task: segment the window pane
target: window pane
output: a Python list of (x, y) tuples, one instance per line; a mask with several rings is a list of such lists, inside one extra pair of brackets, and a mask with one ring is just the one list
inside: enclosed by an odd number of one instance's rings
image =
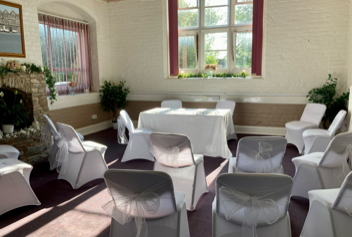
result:
[(195, 46), (195, 37), (193, 36), (187, 36), (183, 37), (179, 37), (179, 68), (182, 69), (195, 69), (197, 66), (196, 47)]
[(228, 7), (217, 7), (213, 8), (205, 8), (205, 26), (211, 26), (228, 25)]
[(237, 2), (252, 2), (254, 0), (237, 0)]
[(251, 68), (252, 45), (252, 32), (243, 32), (241, 33), (236, 33), (236, 67), (241, 68)]
[(251, 4), (244, 4), (240, 5), (236, 5), (235, 8), (235, 24), (252, 24), (253, 12), (253, 5)]
[(205, 6), (215, 6), (224, 5), (228, 5), (229, 1), (227, 0), (206, 0), (205, 2)]
[(205, 34), (205, 50), (227, 50), (227, 33), (225, 32), (223, 33), (211, 33)]
[(179, 28), (198, 27), (198, 9), (193, 9), (191, 10), (179, 10), (178, 13), (178, 26)]
[(217, 69), (226, 69), (227, 67), (227, 51), (212, 51), (210, 52), (205, 52), (205, 64), (215, 64), (217, 65)]
[(179, 0), (178, 5), (179, 8), (183, 8), (196, 7), (198, 6), (198, 0)]

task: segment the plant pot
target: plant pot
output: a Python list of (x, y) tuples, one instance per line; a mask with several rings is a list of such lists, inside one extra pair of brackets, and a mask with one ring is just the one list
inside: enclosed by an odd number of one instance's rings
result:
[(116, 130), (118, 129), (118, 123), (116, 122), (112, 122), (113, 129)]
[(12, 134), (14, 131), (14, 125), (4, 124), (3, 123), (2, 128), (3, 132), (7, 134)]

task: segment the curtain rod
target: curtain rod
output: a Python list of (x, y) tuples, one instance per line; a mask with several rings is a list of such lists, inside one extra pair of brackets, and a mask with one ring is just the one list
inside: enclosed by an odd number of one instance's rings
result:
[(84, 24), (89, 25), (89, 24), (90, 23), (81, 21), (68, 18), (67, 18), (60, 16), (47, 13), (38, 11), (39, 15), (40, 14), (51, 16), (56, 17), (63, 19), (72, 21)]

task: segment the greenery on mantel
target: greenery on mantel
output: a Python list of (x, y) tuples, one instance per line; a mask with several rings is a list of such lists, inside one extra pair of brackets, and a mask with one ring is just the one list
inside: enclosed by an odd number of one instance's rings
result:
[[(43, 73), (44, 71), (44, 74), (46, 78), (46, 83), (50, 92), (50, 97), (49, 95), (50, 103), (52, 104), (57, 100), (56, 96), (57, 96), (55, 89), (55, 85), (56, 79), (52, 76), (51, 72), (48, 67), (45, 67), (43, 71), (42, 67), (31, 64), (24, 63), (22, 66), (26, 66), (26, 73), (30, 74), (31, 73)], [(4, 63), (4, 59), (0, 64), (0, 77), (5, 79), (8, 75), (8, 73), (14, 73), (18, 76), (21, 69), (19, 67), (19, 63), (15, 60), (11, 61), (11, 60), (6, 62), (6, 64)], [(17, 64), (13, 67), (6, 66), (9, 62), (14, 62), (12, 63)]]
[[(248, 74), (250, 73), (246, 73), (246, 71), (242, 71), (240, 74), (222, 73), (220, 73), (214, 74), (213, 78), (241, 78), (239, 77), (245, 78), (250, 75)], [(186, 74), (182, 72), (178, 75), (178, 79), (189, 78), (208, 78), (207, 74), (203, 73), (196, 74), (190, 73)]]

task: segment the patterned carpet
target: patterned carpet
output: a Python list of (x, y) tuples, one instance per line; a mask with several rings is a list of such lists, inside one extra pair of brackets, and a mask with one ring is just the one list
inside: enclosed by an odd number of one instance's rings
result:
[[(106, 190), (106, 186), (103, 179), (94, 180), (86, 184), (77, 190), (73, 190), (70, 184), (66, 181), (57, 179), (58, 174), (54, 171), (49, 171), (49, 162), (43, 162), (35, 165), (30, 178), (31, 185), (38, 198), (41, 202), (41, 206), (29, 206), (18, 208), (0, 216), (0, 236), (12, 237), (35, 236), (61, 236), (65, 237), (74, 236), (109, 236), (110, 219), (100, 207), (111, 199)], [(196, 210), (192, 212), (188, 212), (188, 218), (191, 235), (193, 237), (210, 237), (212, 232), (211, 205), (215, 195), (215, 186), (214, 181), (216, 176), (220, 173), (227, 172), (227, 160), (221, 158), (205, 157), (204, 161), (208, 184), (210, 192), (202, 196), (198, 203)], [(116, 142), (116, 131), (111, 129), (86, 136), (85, 140), (95, 141), (108, 146), (105, 158), (110, 169), (129, 169), (152, 170), (154, 166), (152, 162), (140, 160), (122, 163), (120, 161), (126, 146), (120, 145)], [(303, 226), (309, 207), (309, 201), (303, 198), (295, 197), (291, 199), (289, 210), (291, 221), (292, 237), (298, 237)], [(294, 146), (288, 145), (283, 164), (285, 173), (293, 177), (295, 170), (291, 159), (298, 156), (298, 151)], [(234, 155), (236, 153), (237, 145), (237, 141), (233, 140), (229, 142), (229, 147)], [(247, 135), (238, 134), (239, 139)]]

